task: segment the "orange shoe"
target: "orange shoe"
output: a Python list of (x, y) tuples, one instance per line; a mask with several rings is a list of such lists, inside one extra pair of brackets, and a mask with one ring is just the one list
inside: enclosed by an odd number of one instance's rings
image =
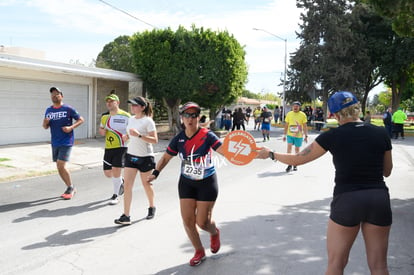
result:
[(61, 196), (63, 199), (68, 200), (72, 199), (76, 192), (76, 191), (75, 187), (69, 186), (66, 190)]
[(210, 244), (211, 252), (215, 254), (216, 253), (219, 251), (221, 245), (220, 240), (220, 232), (218, 228), (216, 228), (217, 232), (215, 235), (210, 235)]
[(206, 258), (204, 249), (200, 249), (202, 250), (196, 250), (194, 257), (190, 260), (190, 266), (195, 266), (201, 264), (204, 259), (205, 261), (205, 257)]

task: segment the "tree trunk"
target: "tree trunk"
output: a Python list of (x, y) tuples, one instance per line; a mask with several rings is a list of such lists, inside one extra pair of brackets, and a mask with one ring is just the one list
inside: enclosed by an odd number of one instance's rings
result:
[(209, 116), (210, 120), (213, 120), (214, 122), (210, 124), (210, 129), (214, 130), (216, 129), (216, 125), (215, 121), (217, 113), (216, 114), (216, 110), (210, 109), (209, 112)]
[(174, 135), (178, 134), (178, 132), (182, 130), (181, 124), (179, 111), (179, 107), (181, 100), (182, 99), (169, 99), (163, 98), (164, 103), (167, 108), (168, 116), (168, 120), (169, 126)]

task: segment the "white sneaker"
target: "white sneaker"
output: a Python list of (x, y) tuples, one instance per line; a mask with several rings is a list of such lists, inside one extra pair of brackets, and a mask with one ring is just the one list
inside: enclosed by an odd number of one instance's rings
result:
[(119, 203), (119, 200), (117, 195), (115, 193), (110, 199), (109, 204), (111, 205), (115, 205)]

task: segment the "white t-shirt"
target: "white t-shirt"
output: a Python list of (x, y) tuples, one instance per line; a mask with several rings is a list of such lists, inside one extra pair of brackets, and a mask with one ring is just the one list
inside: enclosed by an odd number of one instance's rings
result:
[[(129, 137), (127, 153), (132, 155), (144, 157), (145, 156), (154, 156), (153, 147), (151, 143), (147, 143), (141, 138), (134, 136), (129, 135)], [(151, 132), (156, 131), (156, 127), (154, 122), (152, 118), (145, 116), (139, 119), (133, 116), (129, 118), (127, 129), (128, 135), (130, 129), (135, 129), (143, 136), (147, 136)]]

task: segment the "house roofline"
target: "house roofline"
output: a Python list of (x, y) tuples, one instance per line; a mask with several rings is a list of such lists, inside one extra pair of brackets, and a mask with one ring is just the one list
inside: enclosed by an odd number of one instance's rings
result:
[(27, 69), (55, 73), (59, 73), (69, 75), (92, 77), (97, 78), (108, 79), (133, 82), (140, 80), (139, 76), (135, 74), (127, 72), (118, 71), (107, 69), (87, 67), (83, 66), (36, 59), (5, 54), (0, 54), (0, 67), (6, 67), (20, 69)]

